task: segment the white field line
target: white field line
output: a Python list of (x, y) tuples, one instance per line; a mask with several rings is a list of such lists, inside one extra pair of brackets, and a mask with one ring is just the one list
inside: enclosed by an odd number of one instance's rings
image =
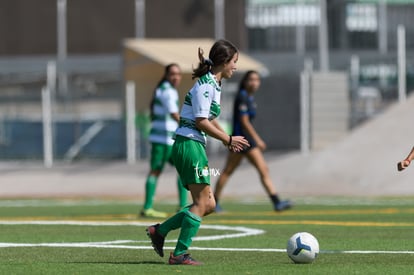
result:
[[(119, 244), (134, 243), (141, 243), (145, 241), (129, 240), (118, 240), (114, 241), (92, 242), (60, 243), (0, 243), (0, 248), (21, 247), (48, 247), (93, 248), (122, 249), (134, 249), (138, 250), (149, 249), (154, 249), (150, 246), (122, 245)], [(148, 226), (150, 223), (134, 222), (108, 222), (86, 221), (0, 221), (0, 225), (25, 225), (29, 224), (38, 225), (68, 225), (91, 226), (123, 226), (127, 225), (136, 226)], [(263, 230), (237, 226), (238, 227), (217, 225), (202, 225), (200, 228), (209, 229), (233, 231), (237, 231), (240, 233), (206, 236), (196, 237), (192, 240), (199, 241), (207, 241), (231, 238), (237, 238), (262, 234), (266, 231)], [(287, 249), (259, 248), (225, 248), (221, 247), (217, 248), (209, 247), (191, 247), (191, 250), (218, 251), (258, 252), (280, 252), (285, 253)], [(320, 253), (327, 254), (414, 254), (414, 251), (402, 251), (366, 250), (351, 250), (347, 251), (335, 250), (321, 250)], [(164, 249), (172, 250), (176, 247), (164, 247)], [(166, 242), (176, 242), (176, 240), (166, 240)]]
[[(386, 199), (364, 198), (353, 198), (343, 197), (345, 198), (338, 197), (331, 198), (329, 197), (324, 198), (316, 197), (310, 197), (302, 198), (300, 197), (294, 200), (299, 204), (310, 205), (316, 204), (321, 205), (355, 205), (378, 206), (390, 206), (388, 207), (406, 205), (412, 206), (413, 205), (411, 197), (405, 198), (392, 198)], [(89, 206), (95, 206), (112, 204), (121, 205), (141, 205), (136, 201), (102, 200), (84, 200), (80, 199), (78, 200), (74, 199), (72, 200), (68, 199), (56, 200), (34, 199), (20, 200), (9, 200), (5, 199), (0, 201), (0, 207), (33, 207), (68, 206), (68, 207), (76, 205)], [(268, 199), (256, 199), (258, 198), (250, 199), (250, 198), (239, 201), (243, 204), (261, 204), (268, 205)], [(163, 200), (167, 204), (175, 204), (175, 200)]]
[[(42, 220), (34, 221), (8, 221), (4, 220), (0, 221), (0, 225), (65, 225), (88, 226), (148, 226), (152, 223), (134, 222), (117, 222), (119, 221), (113, 222), (89, 221), (40, 221)], [(208, 241), (225, 239), (234, 238), (238, 238), (257, 235), (263, 234), (266, 232), (260, 229), (256, 229), (239, 226), (210, 225), (201, 225), (201, 229), (210, 229), (226, 231), (236, 231), (236, 233), (229, 233), (217, 235), (203, 236), (194, 237), (192, 241)], [(165, 242), (176, 242), (176, 240), (165, 240)], [(130, 242), (136, 242), (135, 240)]]
[[(108, 200), (84, 200), (80, 199), (78, 200), (74, 199), (72, 200), (68, 199), (56, 200), (38, 199), (16, 200), (9, 200), (3, 199), (5, 200), (0, 200), (0, 207), (8, 207), (12, 208), (23, 207), (46, 207), (57, 206), (61, 207), (84, 206), (98, 206), (111, 204), (118, 205), (140, 205), (140, 203), (133, 201)], [(167, 199), (166, 204), (170, 203)], [(173, 204), (173, 201), (170, 202)]]
[[(25, 243), (0, 243), (0, 248), (23, 247), (54, 247), (77, 248), (95, 248), (118, 249), (149, 250), (154, 249), (150, 246), (143, 246), (121, 245), (111, 245), (110, 242), (95, 242), (91, 243), (39, 243), (35, 244)], [(286, 253), (286, 249), (246, 248), (227, 248), (219, 247), (221, 248), (205, 247), (191, 247), (191, 250), (214, 251), (241, 252), (273, 252)], [(333, 251), (323, 250), (319, 252), (322, 254), (414, 254), (414, 251), (374, 251), (376, 250), (368, 251), (355, 250), (349, 251)], [(133, 242), (135, 241), (122, 240), (120, 241), (114, 241), (114, 243)], [(164, 247), (164, 249), (169, 250), (174, 250), (176, 247)]]

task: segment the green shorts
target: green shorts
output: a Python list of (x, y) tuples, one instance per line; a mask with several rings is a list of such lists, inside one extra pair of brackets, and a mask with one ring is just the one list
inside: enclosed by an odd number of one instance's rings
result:
[(163, 144), (157, 143), (152, 143), (151, 146), (151, 158), (150, 162), (151, 170), (156, 171), (162, 171), (164, 167), (166, 162), (172, 163), (171, 157), (172, 153), (172, 145)]
[(208, 161), (206, 153), (204, 144), (197, 141), (192, 140), (182, 136), (176, 136), (176, 139), (172, 149), (172, 159), (178, 173), (182, 181), (184, 187), (187, 189), (189, 184), (205, 184), (210, 185), (210, 171), (208, 165)]

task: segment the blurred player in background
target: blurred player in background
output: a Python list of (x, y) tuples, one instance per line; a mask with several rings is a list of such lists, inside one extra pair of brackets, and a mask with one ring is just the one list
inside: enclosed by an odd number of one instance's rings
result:
[(241, 136), (228, 136), (215, 119), (220, 113), (221, 80), (230, 78), (236, 69), (236, 63), (238, 59), (238, 50), (233, 44), (225, 40), (217, 40), (210, 50), (208, 59), (204, 58), (202, 49), (198, 49), (199, 65), (193, 72), (193, 79), (198, 77), (198, 80), (187, 94), (180, 115), (180, 123), (176, 133), (176, 138), (173, 147), (173, 161), (185, 187), (191, 192), (193, 203), (162, 223), (147, 227), (147, 233), (150, 238), (155, 251), (159, 256), (164, 257), (163, 247), (165, 238), (170, 231), (181, 228), (175, 250), (170, 255), (168, 264), (193, 265), (200, 265), (201, 263), (192, 258), (187, 252), (192, 242), (192, 238), (197, 235), (203, 217), (213, 212), (215, 208), (215, 202), (210, 185), (210, 177), (206, 147), (206, 135), (219, 140), (232, 151), (237, 152), (248, 146), (247, 140)]
[(250, 146), (239, 153), (233, 152), (229, 152), (225, 166), (216, 184), (214, 194), (216, 202), (216, 212), (221, 212), (222, 208), (219, 204), (219, 200), (223, 189), (228, 180), (231, 175), (239, 165), (245, 156), (259, 173), (261, 182), (271, 200), (274, 210), (279, 211), (286, 210), (292, 206), (291, 202), (287, 200), (284, 201), (280, 200), (269, 174), (269, 170), (263, 155), (263, 151), (267, 148), (265, 143), (252, 125), (252, 121), (256, 114), (256, 104), (254, 99), (254, 95), (260, 87), (260, 75), (255, 71), (248, 71), (243, 77), (240, 82), (239, 90), (234, 102), (233, 121), (233, 135), (237, 135), (244, 136), (249, 142)]
[(398, 171), (401, 171), (408, 167), (413, 159), (414, 159), (414, 147), (413, 147), (407, 157), (403, 160), (399, 162), (398, 161), (397, 168), (398, 166)]
[[(180, 67), (173, 62), (165, 67), (164, 75), (156, 87), (150, 107), (151, 115), (151, 129), (149, 138), (151, 146), (150, 171), (146, 181), (145, 190), (145, 200), (141, 216), (145, 217), (166, 218), (168, 213), (158, 211), (153, 208), (153, 202), (159, 176), (167, 162), (173, 164), (171, 159), (172, 147), (174, 141), (173, 136), (178, 126), (179, 118), (179, 98), (177, 88), (181, 81), (182, 76)], [(182, 185), (179, 177), (177, 177), (177, 181), (179, 204), (180, 209), (187, 204), (187, 191)]]

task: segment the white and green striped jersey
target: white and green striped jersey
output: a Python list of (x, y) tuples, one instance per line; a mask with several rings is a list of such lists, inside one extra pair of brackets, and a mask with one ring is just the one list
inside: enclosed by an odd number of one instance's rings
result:
[(151, 129), (149, 137), (150, 142), (171, 145), (174, 143), (173, 137), (178, 124), (171, 116), (172, 113), (179, 113), (179, 99), (177, 90), (167, 81), (164, 81), (155, 91), (154, 99), (152, 108), (152, 120)]
[(180, 135), (200, 142), (206, 145), (206, 134), (197, 128), (195, 123), (197, 118), (202, 117), (211, 120), (219, 116), (220, 112), (220, 105), (221, 87), (217, 82), (214, 75), (209, 72), (198, 79), (198, 80), (187, 94), (180, 114), (180, 121), (178, 129), (176, 131), (176, 135)]

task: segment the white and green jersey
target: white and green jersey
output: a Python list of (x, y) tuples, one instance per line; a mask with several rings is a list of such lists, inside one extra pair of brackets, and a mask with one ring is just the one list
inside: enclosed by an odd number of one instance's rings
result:
[(171, 116), (172, 113), (179, 113), (179, 99), (177, 90), (167, 81), (164, 81), (155, 91), (154, 99), (152, 108), (152, 122), (151, 129), (149, 137), (150, 142), (171, 145), (174, 143), (173, 137), (178, 124)]
[(207, 118), (211, 120), (219, 116), (220, 112), (220, 105), (221, 87), (217, 82), (214, 75), (209, 72), (198, 79), (198, 80), (187, 94), (180, 114), (180, 121), (178, 129), (176, 131), (176, 135), (183, 136), (200, 142), (206, 145), (206, 134), (196, 127), (196, 118)]

